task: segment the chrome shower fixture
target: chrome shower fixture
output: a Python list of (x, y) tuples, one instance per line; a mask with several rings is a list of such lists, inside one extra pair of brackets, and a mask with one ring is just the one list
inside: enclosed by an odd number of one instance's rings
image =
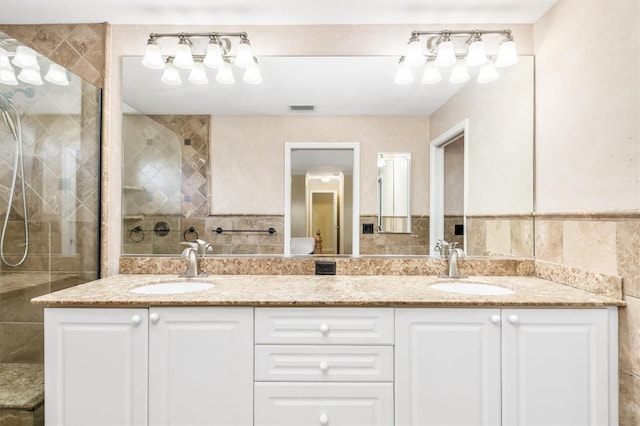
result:
[[(247, 33), (243, 32), (229, 32), (183, 33), (150, 33), (142, 63), (146, 67), (153, 69), (163, 69), (162, 82), (172, 85), (182, 85), (180, 70), (190, 70), (188, 80), (195, 84), (208, 84), (208, 79), (205, 67), (217, 70), (215, 80), (222, 84), (233, 84), (235, 81), (231, 64), (245, 70), (243, 80), (250, 84), (260, 84), (262, 80), (258, 66), (258, 59), (254, 57)], [(158, 42), (159, 38), (173, 38), (178, 40), (174, 53), (165, 57)], [(236, 39), (239, 40), (234, 48), (231, 41)]]
[[(413, 82), (413, 74), (411, 69), (425, 65), (422, 84), (435, 84), (442, 80), (440, 70), (451, 67), (449, 82), (453, 84), (463, 83), (470, 78), (468, 68), (479, 68), (477, 79), (477, 83), (488, 83), (496, 80), (499, 76), (496, 67), (504, 67), (515, 65), (519, 60), (511, 30), (476, 30), (452, 31), (448, 30), (436, 31), (412, 31), (405, 54), (400, 60), (395, 80), (395, 84), (407, 84)], [(497, 54), (493, 62), (486, 52), (483, 36), (496, 36), (501, 37)], [(421, 41), (422, 36), (426, 36), (426, 42)]]

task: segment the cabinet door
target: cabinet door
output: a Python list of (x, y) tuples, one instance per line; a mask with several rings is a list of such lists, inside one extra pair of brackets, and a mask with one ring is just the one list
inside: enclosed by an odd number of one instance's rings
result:
[(150, 425), (251, 425), (253, 420), (252, 406), (253, 376), (253, 308), (190, 307), (186, 308), (151, 308), (150, 313), (149, 342), (149, 417)]
[(554, 425), (562, 426), (581, 425), (608, 425), (609, 384), (608, 379), (609, 346), (608, 337), (608, 311), (604, 309), (520, 309), (503, 311), (503, 360), (504, 366), (503, 413), (504, 425), (535, 426)]
[(500, 405), (501, 384), (500, 379), (500, 311), (495, 309), (396, 309), (396, 425), (441, 425), (499, 425), (501, 420)]
[(255, 384), (255, 426), (393, 426), (393, 383), (274, 383), (260, 382)]
[(45, 416), (48, 424), (72, 426), (103, 425), (147, 425), (147, 309), (45, 309)]

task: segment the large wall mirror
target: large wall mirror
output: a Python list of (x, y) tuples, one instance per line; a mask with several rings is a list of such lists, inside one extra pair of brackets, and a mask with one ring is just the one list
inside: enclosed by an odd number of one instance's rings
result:
[[(168, 86), (160, 81), (162, 71), (143, 68), (140, 57), (122, 57), (122, 71), (124, 110), (123, 131), (123, 254), (180, 254), (180, 242), (197, 238), (213, 243), (214, 254), (279, 255), (291, 253), (291, 237), (314, 237), (300, 232), (299, 205), (286, 194), (285, 143), (351, 143), (359, 145), (359, 189), (351, 195), (359, 204), (359, 215), (350, 221), (352, 241), (344, 237), (326, 251), (349, 254), (348, 245), (359, 247), (359, 255), (429, 255), (434, 242), (430, 234), (430, 143), (463, 120), (470, 122), (463, 149), (468, 162), (462, 227), (457, 227), (465, 241), (468, 255), (532, 256), (533, 252), (532, 226), (533, 190), (533, 57), (522, 56), (517, 66), (500, 69), (500, 79), (488, 84), (478, 84), (473, 77), (465, 84), (450, 84), (445, 73), (440, 84), (422, 85), (419, 68), (413, 83), (399, 86), (393, 83), (399, 58), (388, 56), (328, 57), (259, 57), (263, 83), (258, 85), (245, 84), (239, 75), (233, 85), (216, 84), (212, 69), (207, 86), (190, 83), (185, 70), (181, 86)], [(410, 177), (403, 218), (395, 223), (380, 223), (378, 153), (409, 153), (411, 158)], [(306, 176), (293, 178), (314, 180), (313, 172)], [(292, 223), (285, 223), (285, 216), (292, 216)]]
[(411, 233), (411, 153), (377, 153), (377, 185), (378, 231), (382, 233)]

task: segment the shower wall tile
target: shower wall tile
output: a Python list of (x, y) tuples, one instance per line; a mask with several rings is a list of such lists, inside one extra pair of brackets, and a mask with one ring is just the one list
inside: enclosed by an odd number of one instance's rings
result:
[(107, 24), (103, 23), (95, 24), (55, 24), (33, 25), (0, 25), (0, 30), (52, 60), (70, 69), (71, 71), (99, 87), (104, 87)]
[(35, 363), (44, 363), (44, 327), (42, 323), (22, 323), (14, 322), (10, 323), (4, 322), (0, 324), (0, 342), (3, 342), (0, 346), (0, 363), (10, 362)]

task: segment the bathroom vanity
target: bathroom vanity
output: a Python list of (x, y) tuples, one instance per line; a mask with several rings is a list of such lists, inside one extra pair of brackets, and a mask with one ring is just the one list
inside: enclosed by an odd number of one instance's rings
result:
[(515, 290), (513, 294), (499, 296), (458, 294), (431, 289), (437, 278), (418, 276), (213, 276), (202, 280), (215, 284), (210, 289), (180, 294), (137, 294), (130, 291), (144, 285), (174, 280), (175, 276), (119, 275), (37, 298), (34, 303), (45, 304), (45, 387), (47, 424), (192, 425), (378, 425), (515, 424), (524, 425), (617, 424), (617, 309), (623, 302), (532, 277), (489, 277), (473, 279)]

